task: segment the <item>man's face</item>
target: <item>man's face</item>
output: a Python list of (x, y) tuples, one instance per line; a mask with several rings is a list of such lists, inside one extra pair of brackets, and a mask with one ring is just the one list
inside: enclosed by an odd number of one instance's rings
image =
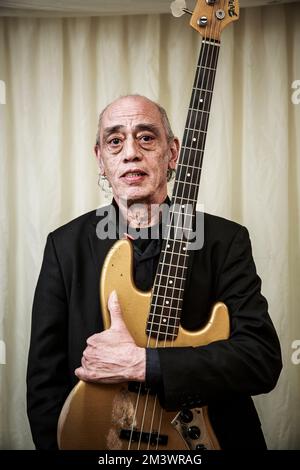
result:
[(160, 113), (156, 106), (150, 101), (141, 97), (128, 97), (119, 99), (110, 105), (103, 115), (100, 133), (100, 144), (95, 149), (101, 173), (106, 176), (112, 187), (113, 194), (117, 203), (122, 199), (126, 199), (130, 204), (134, 202), (159, 203), (163, 202), (167, 194), (167, 168), (175, 168), (178, 152), (178, 140), (168, 143), (165, 129), (163, 125)]

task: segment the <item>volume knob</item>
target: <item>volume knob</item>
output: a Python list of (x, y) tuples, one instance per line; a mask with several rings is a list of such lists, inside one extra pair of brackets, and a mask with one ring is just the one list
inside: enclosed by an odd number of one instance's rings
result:
[(199, 439), (201, 432), (199, 428), (200, 427), (194, 426), (190, 426), (188, 429), (188, 435), (191, 439), (196, 440), (194, 439)]
[(191, 410), (187, 409), (183, 409), (180, 413), (179, 417), (180, 419), (183, 423), (187, 423), (191, 422), (193, 418), (193, 414)]

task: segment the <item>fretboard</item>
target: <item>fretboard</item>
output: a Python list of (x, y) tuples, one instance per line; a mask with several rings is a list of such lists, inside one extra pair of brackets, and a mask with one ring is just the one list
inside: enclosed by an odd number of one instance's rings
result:
[(216, 72), (220, 45), (219, 41), (203, 39), (193, 87), (175, 179), (168, 224), (153, 287), (151, 306), (146, 329), (147, 334), (162, 340), (173, 340), (177, 337), (183, 302), (184, 290), (188, 267), (190, 236), (195, 225), (195, 213), (198, 194), (210, 111)]

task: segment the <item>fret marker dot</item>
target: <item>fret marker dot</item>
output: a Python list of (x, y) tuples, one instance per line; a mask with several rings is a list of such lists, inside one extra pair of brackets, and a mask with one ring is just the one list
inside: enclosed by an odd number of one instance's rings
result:
[(196, 140), (195, 136), (192, 140), (193, 140), (194, 143)]
[(186, 247), (183, 247), (183, 251), (186, 251)]
[(170, 244), (167, 244), (167, 248), (170, 248)]
[(166, 301), (167, 306), (169, 303), (169, 301)]
[(185, 205), (180, 206), (184, 209), (185, 207)]
[(190, 173), (187, 173), (187, 176), (190, 177)]
[(202, 99), (200, 99), (200, 103), (203, 103), (204, 100)]
[(163, 322), (166, 323), (166, 318), (163, 318)]
[(173, 281), (171, 280), (170, 279), (169, 284), (173, 284)]

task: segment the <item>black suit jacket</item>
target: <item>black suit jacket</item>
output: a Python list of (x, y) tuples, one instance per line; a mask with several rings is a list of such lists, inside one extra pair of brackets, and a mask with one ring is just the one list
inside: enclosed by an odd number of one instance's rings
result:
[[(260, 292), (261, 283), (255, 269), (248, 232), (244, 227), (224, 219), (204, 214), (204, 245), (202, 249), (192, 252), (185, 294), (182, 323), (186, 328), (197, 329), (206, 323), (212, 303), (218, 300), (222, 301), (229, 307), (231, 322), (231, 335), (229, 340), (214, 342), (204, 347), (190, 348), (160, 348), (159, 354), (163, 383), (160, 400), (167, 409), (171, 410), (208, 404), (212, 423), (222, 448), (265, 448), (258, 417), (250, 396), (269, 392), (276, 384), (281, 368), (280, 348), (277, 336), (267, 311), (267, 302)], [(96, 228), (100, 218), (92, 211), (59, 228), (48, 236), (41, 270), (35, 293), (32, 318), (32, 327), (27, 376), (28, 415), (36, 448), (45, 449), (56, 448), (56, 427), (61, 408), (68, 394), (77, 381), (73, 371), (81, 364), (81, 357), (88, 337), (103, 328), (101, 316), (99, 294), (99, 277), (106, 254), (115, 241), (110, 239), (103, 240), (97, 239)]]

